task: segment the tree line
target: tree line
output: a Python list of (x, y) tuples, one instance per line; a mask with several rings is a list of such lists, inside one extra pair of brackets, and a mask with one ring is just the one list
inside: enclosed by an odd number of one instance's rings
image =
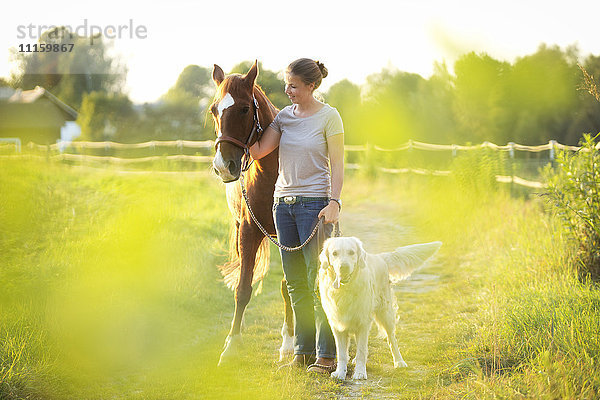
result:
[[(488, 140), (502, 145), (511, 141), (523, 144), (541, 144), (553, 139), (565, 144), (577, 144), (583, 133), (596, 133), (600, 131), (600, 104), (582, 90), (583, 75), (578, 64), (579, 50), (574, 46), (563, 48), (541, 44), (535, 53), (518, 58), (513, 63), (495, 59), (487, 54), (472, 52), (461, 56), (454, 64), (451, 71), (445, 63), (436, 63), (432, 76), (426, 79), (417, 74), (386, 68), (367, 77), (366, 82), (360, 86), (345, 79), (336, 83), (322, 94), (323, 99), (338, 109), (344, 121), (347, 144), (370, 143), (386, 147), (394, 147), (410, 139), (432, 143), (455, 144), (478, 143)], [(215, 93), (210, 67), (191, 65), (185, 67), (173, 85), (157, 102), (135, 105), (122, 90), (127, 68), (108, 55), (106, 42), (100, 36), (91, 47), (88, 39), (69, 32), (65, 36), (63, 26), (43, 34), (39, 43), (75, 43), (74, 52), (61, 54), (59, 61), (56, 53), (16, 53), (20, 68), (6, 84), (26, 90), (40, 84), (80, 112), (78, 122), (82, 130), (81, 140), (111, 140), (127, 143), (155, 140), (204, 140), (214, 138), (214, 126), (206, 111)], [(281, 73), (264, 69), (260, 63), (258, 83), (276, 106), (281, 108), (288, 104)], [(580, 65), (593, 77), (600, 75), (600, 56), (588, 55)], [(244, 60), (228, 73), (245, 73), (252, 63)], [(76, 65), (94, 65), (94, 71), (70, 73)], [(57, 71), (58, 61), (63, 68)]]

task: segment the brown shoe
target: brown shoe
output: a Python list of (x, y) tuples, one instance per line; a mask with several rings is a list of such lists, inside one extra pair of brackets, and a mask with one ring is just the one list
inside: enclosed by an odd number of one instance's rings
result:
[(332, 363), (328, 363), (326, 364), (322, 361), (325, 360), (330, 360), (328, 359), (318, 359), (316, 362), (308, 366), (307, 371), (326, 375), (330, 375), (331, 373), (337, 369), (337, 364), (334, 359), (331, 359)]
[(329, 375), (337, 369), (337, 365), (336, 364), (330, 365), (324, 365), (316, 363), (314, 363), (307, 368), (307, 371), (320, 374)]
[(315, 358), (313, 355), (309, 355), (297, 354), (290, 363), (282, 365), (277, 369), (279, 370), (293, 368), (302, 368), (315, 362)]

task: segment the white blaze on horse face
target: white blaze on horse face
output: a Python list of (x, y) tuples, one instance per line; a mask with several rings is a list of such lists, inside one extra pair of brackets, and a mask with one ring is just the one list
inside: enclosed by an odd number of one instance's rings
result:
[(218, 111), (219, 119), (221, 119), (224, 110), (230, 107), (235, 104), (235, 102), (232, 96), (228, 93), (225, 94), (225, 95), (219, 103), (218, 106)]
[[(222, 155), (219, 147), (216, 152), (215, 156), (213, 160), (213, 167), (218, 171), (220, 176), (225, 180), (229, 180), (234, 178), (231, 174), (226, 165), (226, 163)], [(218, 114), (219, 129), (218, 136), (222, 136), (221, 125), (222, 125), (221, 120), (224, 110), (234, 105), (235, 103), (233, 97), (227, 92), (217, 106)]]
[(213, 166), (221, 175), (225, 174), (228, 175), (229, 173), (228, 169), (226, 168), (225, 163), (220, 151), (218, 149), (213, 160)]
[(221, 121), (222, 115), (224, 110), (230, 107), (235, 104), (235, 102), (232, 96), (228, 93), (225, 94), (225, 95), (219, 103), (217, 107), (218, 111), (219, 130), (218, 135), (219, 137), (222, 136), (221, 125)]
[[(216, 152), (215, 156), (213, 160), (213, 166), (219, 173), (223, 179), (233, 179), (227, 167), (219, 148), (218, 148)], [(221, 127), (221, 120), (224, 110), (230, 107), (235, 104), (233, 97), (227, 92), (219, 103), (217, 108), (218, 110), (219, 125), (219, 129), (218, 136), (222, 136)]]

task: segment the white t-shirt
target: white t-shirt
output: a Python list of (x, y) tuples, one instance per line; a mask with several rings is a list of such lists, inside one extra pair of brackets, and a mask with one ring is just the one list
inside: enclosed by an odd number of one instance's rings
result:
[(279, 146), (279, 175), (276, 183), (274, 197), (293, 196), (324, 197), (331, 197), (331, 185), (327, 138), (334, 135), (343, 134), (343, 125), (342, 120), (337, 110), (325, 103), (322, 108), (313, 115), (306, 117), (299, 117), (294, 114), (295, 105), (287, 106), (278, 113), (270, 126), (281, 135)]

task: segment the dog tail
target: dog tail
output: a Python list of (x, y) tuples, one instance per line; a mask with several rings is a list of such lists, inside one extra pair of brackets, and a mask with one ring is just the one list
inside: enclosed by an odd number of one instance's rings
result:
[(414, 271), (421, 266), (438, 251), (442, 244), (443, 243), (439, 241), (438, 241), (428, 243), (411, 245), (397, 248), (395, 251), (381, 254), (388, 266), (389, 276), (393, 284), (408, 277)]

